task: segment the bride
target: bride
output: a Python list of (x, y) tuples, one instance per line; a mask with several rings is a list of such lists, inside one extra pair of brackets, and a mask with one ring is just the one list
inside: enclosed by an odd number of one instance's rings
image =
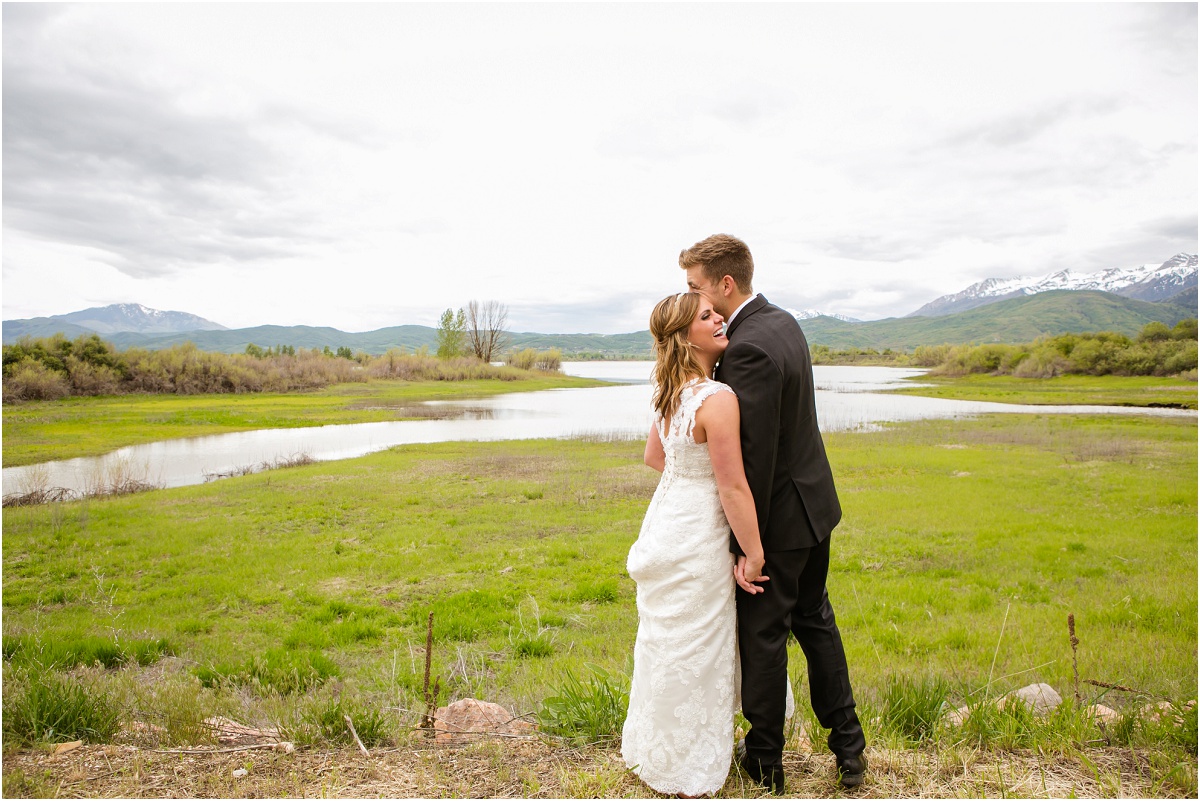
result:
[[(650, 322), (656, 357), (653, 403), (656, 418), (648, 436), (644, 461), (663, 474), (627, 560), (627, 570), (637, 585), (638, 628), (628, 712), (622, 735), (622, 754), (627, 766), (655, 791), (689, 797), (717, 792), (726, 782), (733, 752), (737, 678), (735, 583), (747, 592), (760, 593), (764, 558), (753, 500), (743, 471), (737, 398), (729, 387), (709, 378), (727, 345), (721, 316), (697, 293), (683, 293), (666, 298), (653, 309)], [(736, 571), (728, 535), (731, 529), (748, 560)]]

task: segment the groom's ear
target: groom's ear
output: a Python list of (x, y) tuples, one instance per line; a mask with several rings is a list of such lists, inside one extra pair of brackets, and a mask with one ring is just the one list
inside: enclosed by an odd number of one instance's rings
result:
[(721, 280), (721, 289), (723, 296), (730, 297), (736, 288), (736, 283), (732, 277), (728, 275), (724, 275)]

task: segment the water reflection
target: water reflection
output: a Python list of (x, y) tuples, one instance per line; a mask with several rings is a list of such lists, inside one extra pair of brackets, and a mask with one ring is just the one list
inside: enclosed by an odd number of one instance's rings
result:
[[(102, 477), (115, 472), (131, 473), (153, 483), (169, 487), (203, 483), (206, 475), (220, 475), (305, 454), (318, 461), (351, 458), (398, 445), (450, 441), (585, 437), (611, 439), (644, 437), (650, 426), (650, 362), (580, 362), (563, 364), (568, 374), (620, 382), (606, 387), (522, 392), (470, 400), (435, 401), (398, 407), (396, 413), (422, 419), (290, 429), (271, 429), (165, 441), (120, 449), (103, 457), (77, 459), (3, 470), (3, 493), (23, 492), (33, 481), (82, 492), (101, 483)], [(999, 412), (1141, 414), (1196, 417), (1194, 411), (1081, 406), (1071, 407), (1022, 406), (897, 395), (883, 391), (923, 372), (915, 369), (871, 367), (816, 367), (814, 371), (820, 428), (824, 431), (869, 430), (884, 422), (960, 417)]]

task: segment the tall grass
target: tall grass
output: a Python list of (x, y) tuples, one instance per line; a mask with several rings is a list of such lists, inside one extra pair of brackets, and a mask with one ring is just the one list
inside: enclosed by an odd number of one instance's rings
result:
[(3, 397), (5, 403), (68, 397), (140, 393), (188, 395), (298, 391), (377, 379), (457, 381), (491, 379), (510, 381), (528, 377), (528, 370), (559, 371), (562, 354), (556, 351), (535, 352), (527, 367), (496, 366), (472, 357), (435, 358), (422, 351), (412, 354), (396, 347), (379, 356), (291, 348), (235, 354), (200, 351), (191, 342), (154, 352), (137, 348), (120, 351), (97, 335), (81, 336), (72, 341), (57, 335), (43, 339), (24, 338), (3, 348)]
[(126, 664), (149, 665), (175, 652), (172, 645), (166, 638), (134, 639), (117, 639), (94, 636), (38, 637), (27, 635), (4, 635), (3, 640), (3, 658), (16, 664), (35, 664), (46, 669), (67, 669), (83, 666), (97, 666), (111, 668)]
[(628, 706), (628, 683), (595, 665), (586, 665), (590, 675), (584, 680), (568, 669), (558, 687), (551, 690), (552, 694), (544, 699), (537, 717), (540, 728), (545, 733), (563, 738), (575, 744), (591, 744), (612, 743), (619, 738)]
[(6, 742), (29, 744), (40, 742), (56, 743), (83, 740), (93, 743), (109, 742), (120, 728), (120, 714), (118, 707), (106, 692), (83, 684), (77, 679), (46, 670), (14, 671), (4, 680), (3, 699), (3, 729)]

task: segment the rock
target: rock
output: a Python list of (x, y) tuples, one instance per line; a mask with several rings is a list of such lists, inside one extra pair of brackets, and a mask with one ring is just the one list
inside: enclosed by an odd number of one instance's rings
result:
[(812, 743), (807, 730), (805, 727), (799, 727), (793, 738), (797, 752), (811, 753), (813, 749)]
[(1114, 710), (1098, 703), (1087, 708), (1086, 713), (1094, 719), (1097, 723), (1106, 725), (1115, 721), (1119, 718), (1119, 714)]
[(529, 736), (535, 728), (533, 724), (517, 718), (508, 710), (498, 704), (468, 698), (456, 701), (445, 707), (438, 708), (434, 725), (437, 742), (450, 742), (472, 739), (469, 734), (499, 734), (511, 736)]
[(53, 750), (53, 755), (57, 755), (69, 752), (81, 747), (83, 744), (82, 740), (77, 740), (75, 741), (60, 743), (55, 746)]
[(965, 722), (971, 711), (969, 706), (962, 706), (947, 713), (944, 718), (945, 722), (949, 725), (956, 726), (960, 726)]
[(1036, 714), (1046, 714), (1059, 706), (1062, 702), (1062, 698), (1050, 685), (1043, 683), (1035, 683), (1011, 692), (1007, 697), (1019, 699)]
[(1148, 704), (1141, 710), (1141, 717), (1161, 723), (1165, 722), (1180, 726), (1184, 723), (1183, 716), (1195, 709), (1196, 700), (1192, 700), (1178, 708), (1167, 701)]
[(232, 776), (235, 778), (242, 778), (248, 775), (248, 770), (243, 768), (239, 768), (232, 771)]

